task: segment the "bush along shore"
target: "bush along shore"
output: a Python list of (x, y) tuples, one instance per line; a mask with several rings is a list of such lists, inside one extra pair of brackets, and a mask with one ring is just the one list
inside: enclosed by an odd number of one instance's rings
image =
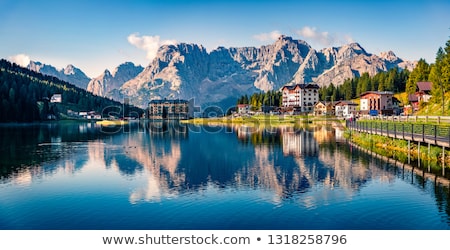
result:
[[(408, 140), (396, 139), (384, 136), (356, 132), (354, 131), (346, 130), (345, 137), (361, 147), (372, 151), (380, 155), (395, 159), (404, 163), (408, 163), (408, 157), (410, 162), (419, 165), (419, 158), (420, 160), (420, 166), (425, 168), (429, 167), (431, 172), (438, 174), (442, 173), (442, 147), (432, 145), (428, 148), (428, 144), (421, 143), (419, 149), (419, 144), (411, 142), (409, 153), (408, 150)], [(450, 164), (450, 150), (445, 150), (445, 160), (444, 164), (447, 171)]]

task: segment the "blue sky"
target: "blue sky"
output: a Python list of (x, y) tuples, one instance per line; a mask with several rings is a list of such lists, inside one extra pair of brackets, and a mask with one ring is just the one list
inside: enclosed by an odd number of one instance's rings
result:
[(81, 69), (90, 77), (96, 77), (106, 69), (112, 70), (121, 63), (128, 61), (147, 66), (161, 44), (167, 43), (182, 42), (202, 44), (209, 52), (219, 46), (231, 47), (252, 46), (259, 46), (273, 43), (277, 36), (281, 34), (304, 40), (317, 50), (327, 47), (338, 46), (351, 42), (358, 42), (370, 53), (377, 54), (381, 52), (391, 50), (403, 59), (410, 60), (426, 59), (430, 63), (434, 62), (436, 51), (450, 39), (450, 1), (403, 0), (357, 1), (344, 0), (338, 1), (327, 0), (307, 1), (260, 0), (256, 1), (234, 0), (186, 1), (168, 0), (163, 1), (73, 0), (58, 1), (54, 0), (0, 0), (0, 58), (22, 61), (33, 60), (60, 67), (73, 64)]

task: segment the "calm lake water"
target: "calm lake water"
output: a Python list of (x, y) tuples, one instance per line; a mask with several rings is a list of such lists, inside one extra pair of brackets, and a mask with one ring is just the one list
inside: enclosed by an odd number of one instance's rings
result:
[(161, 123), (133, 124), (124, 128), (104, 128), (88, 123), (56, 123), (38, 125), (0, 126), (0, 229), (450, 229), (450, 207), (448, 186), (437, 184), (432, 180), (405, 168), (399, 168), (353, 147), (342, 138), (342, 132), (325, 126), (311, 130), (287, 128), (266, 130), (243, 127), (232, 128), (187, 126), (176, 123)]

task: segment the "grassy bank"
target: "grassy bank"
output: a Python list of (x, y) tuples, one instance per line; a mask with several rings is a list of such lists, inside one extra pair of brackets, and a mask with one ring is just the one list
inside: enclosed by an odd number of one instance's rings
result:
[(417, 111), (415, 115), (426, 115), (430, 116), (435, 115), (440, 115), (449, 116), (450, 114), (450, 93), (445, 93), (444, 102), (445, 103), (442, 103), (442, 99), (434, 100), (429, 101), (431, 102), (425, 103), (421, 103), (421, 105), (419, 111)]
[[(344, 136), (365, 149), (368, 149), (378, 154), (399, 160), (406, 163), (408, 159), (408, 141), (404, 140), (391, 138), (383, 136), (370, 134), (346, 131)], [(419, 158), (419, 151), (420, 153), (420, 159), (422, 163), (426, 163), (430, 162), (430, 166), (436, 171), (441, 169), (442, 163), (442, 147), (435, 146), (431, 146), (428, 152), (428, 144), (421, 144), (420, 149), (418, 144), (411, 142), (410, 159), (413, 162), (417, 162)], [(450, 167), (450, 151), (445, 149), (445, 165)]]
[(187, 120), (181, 122), (186, 123), (200, 125), (223, 125), (227, 126), (234, 125), (259, 126), (268, 126), (272, 127), (283, 126), (294, 126), (311, 125), (330, 122), (337, 122), (342, 123), (345, 121), (338, 120), (334, 117), (317, 117), (311, 116), (289, 115), (284, 116), (282, 115), (255, 115), (257, 116), (241, 117), (235, 117), (227, 116), (229, 117), (207, 118), (198, 118)]

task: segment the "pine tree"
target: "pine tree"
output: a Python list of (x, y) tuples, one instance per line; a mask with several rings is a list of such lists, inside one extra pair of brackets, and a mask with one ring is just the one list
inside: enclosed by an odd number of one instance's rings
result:
[(410, 94), (412, 94), (416, 92), (417, 86), (417, 82), (423, 81), (427, 81), (429, 77), (430, 71), (430, 65), (424, 60), (426, 59), (420, 59), (417, 65), (411, 73), (406, 84), (406, 92)]
[(442, 104), (442, 114), (446, 113), (445, 112), (445, 93), (450, 90), (450, 40), (447, 40), (445, 49), (439, 48), (436, 54), (436, 61), (431, 67), (429, 79), (432, 83), (432, 100), (433, 102)]

